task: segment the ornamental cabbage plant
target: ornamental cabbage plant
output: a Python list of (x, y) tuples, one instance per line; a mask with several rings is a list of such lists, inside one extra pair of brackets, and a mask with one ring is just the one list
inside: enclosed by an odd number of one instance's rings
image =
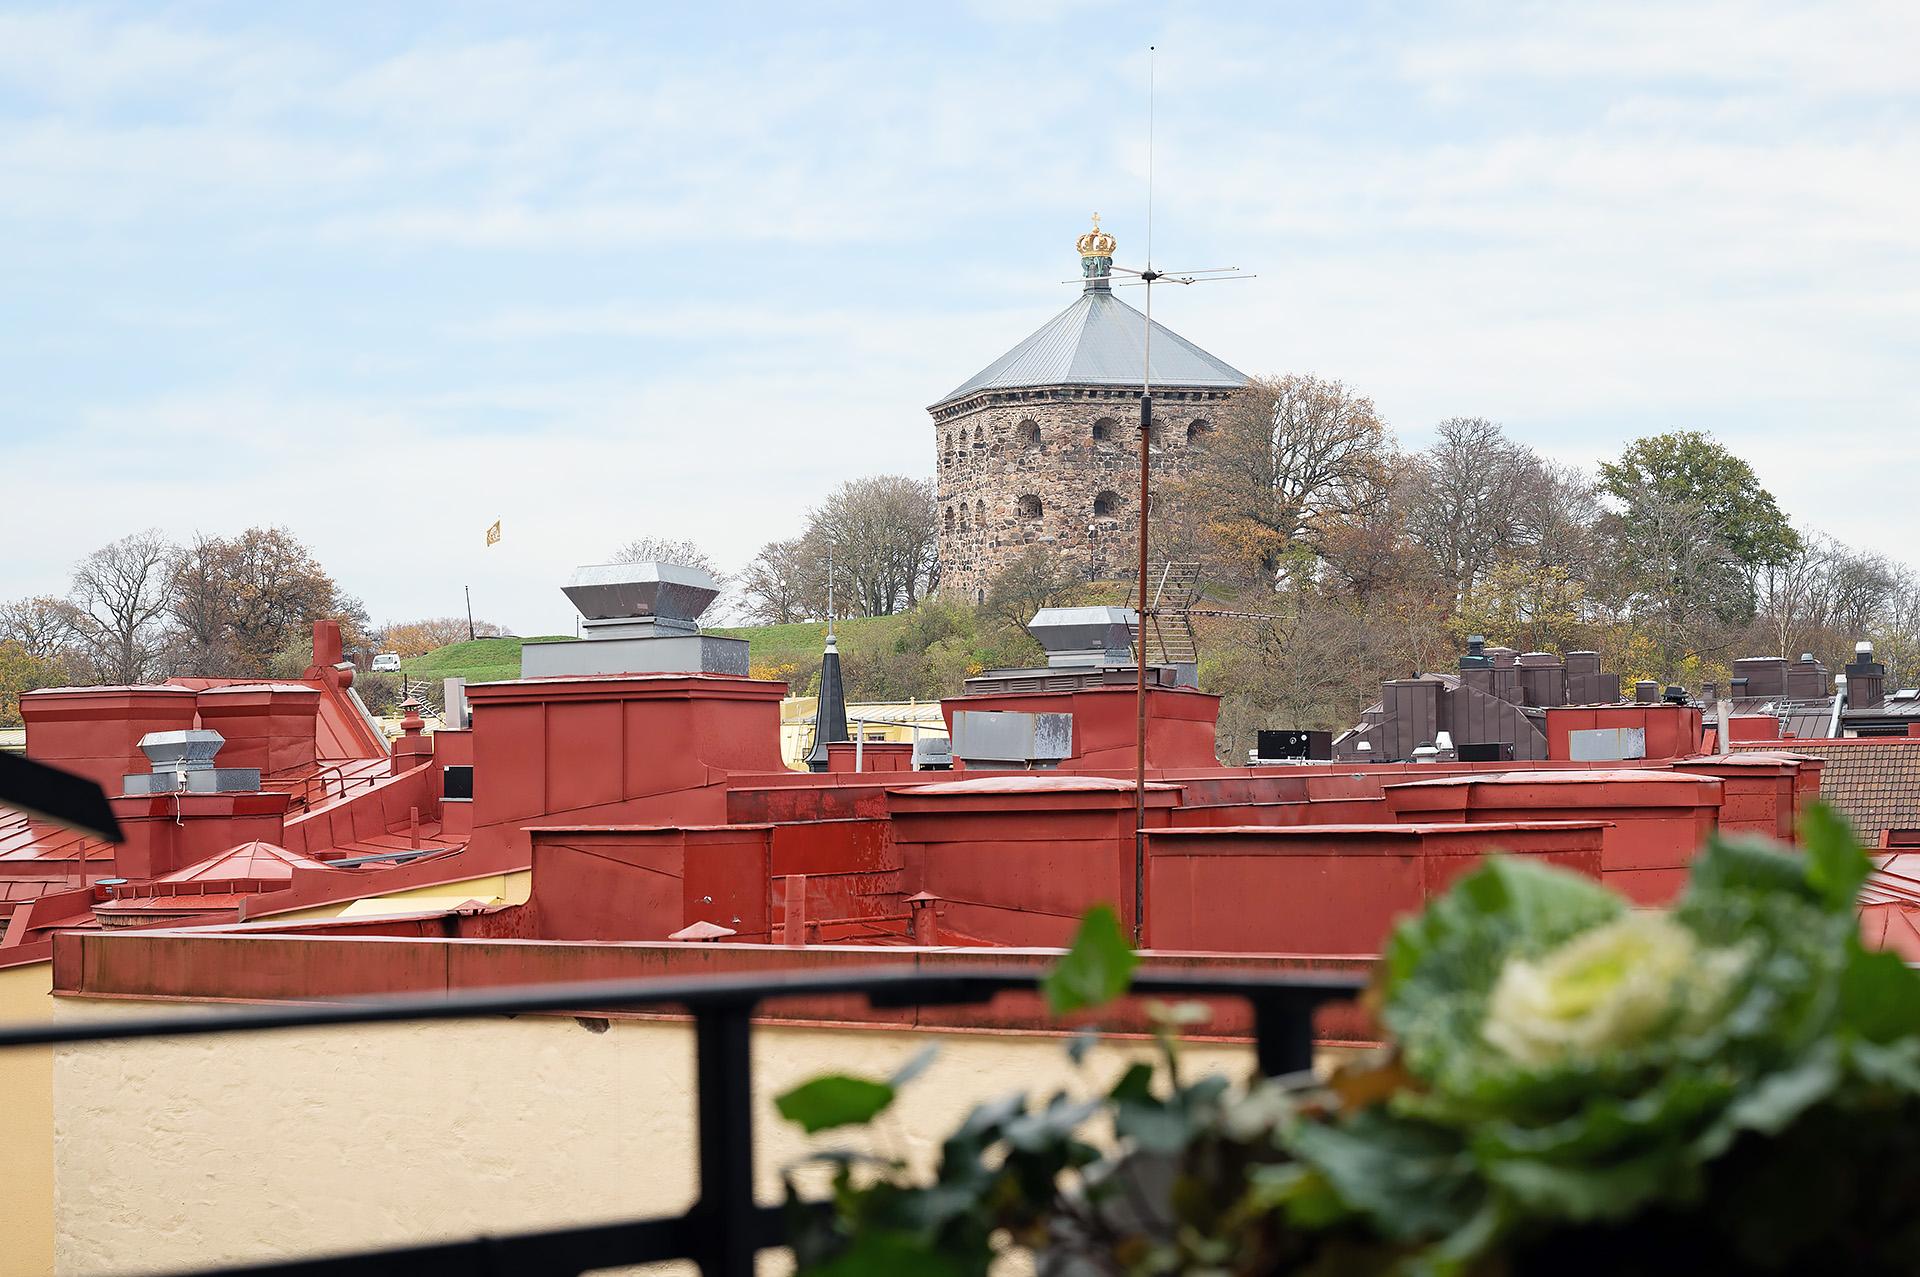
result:
[[(1289, 1144), (1305, 1166), (1296, 1187), (1331, 1197), (1374, 1232), (1417, 1243), (1402, 1264), (1411, 1271), (1462, 1271), (1524, 1253), (1556, 1271), (1678, 1271), (1687, 1261), (1720, 1270), (1776, 1271), (1833, 1261), (1840, 1245), (1861, 1265), (1899, 1239), (1906, 1256), (1886, 1271), (1913, 1271), (1920, 1186), (1913, 1171), (1871, 1165), (1871, 1148), (1920, 1146), (1920, 979), (1893, 955), (1863, 948), (1854, 901), (1870, 865), (1840, 819), (1822, 807), (1808, 817), (1801, 852), (1753, 841), (1713, 840), (1697, 855), (1686, 892), (1671, 911), (1638, 911), (1594, 881), (1525, 861), (1495, 858), (1393, 933), (1375, 991), (1376, 1012), (1394, 1045), (1396, 1079), (1376, 1103), (1301, 1123)], [(1443, 1150), (1432, 1184), (1395, 1193), (1358, 1180), (1370, 1143), (1418, 1137)], [(1405, 1213), (1438, 1186), (1450, 1209), (1408, 1237)], [(1833, 1200), (1835, 1184), (1851, 1185), (1850, 1201)]]

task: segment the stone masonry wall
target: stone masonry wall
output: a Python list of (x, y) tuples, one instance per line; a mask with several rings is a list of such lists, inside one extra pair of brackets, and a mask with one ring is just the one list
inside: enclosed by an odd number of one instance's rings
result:
[[(950, 596), (980, 602), (1000, 570), (1032, 544), (1053, 548), (1089, 580), (1124, 575), (1134, 556), (1137, 531), (1139, 398), (1136, 389), (1108, 387), (1054, 387), (1045, 389), (988, 392), (933, 410), (939, 498), (941, 589)], [(1227, 391), (1155, 387), (1154, 421), (1159, 437), (1152, 454), (1154, 482), (1184, 474), (1195, 445), (1211, 428)]]

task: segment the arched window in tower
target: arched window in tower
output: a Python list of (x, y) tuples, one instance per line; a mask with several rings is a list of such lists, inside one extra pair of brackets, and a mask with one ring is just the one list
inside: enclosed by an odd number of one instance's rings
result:
[(950, 505), (944, 509), (943, 524), (944, 531), (950, 534), (955, 530), (955, 515), (954, 508)]
[(1188, 444), (1195, 444), (1203, 442), (1206, 436), (1210, 434), (1213, 428), (1211, 423), (1205, 420), (1195, 420), (1189, 424), (1186, 431)]
[(1103, 417), (1094, 422), (1092, 428), (1092, 437), (1095, 442), (1108, 442), (1113, 439), (1116, 423), (1112, 417)]
[(959, 505), (958, 520), (958, 527), (963, 534), (969, 530), (968, 507), (963, 500)]
[(1041, 519), (1043, 514), (1043, 507), (1040, 499), (1037, 495), (1027, 494), (1020, 497), (1018, 503), (1018, 509), (1021, 519), (1029, 521), (1037, 521)]
[(1022, 449), (1032, 448), (1038, 444), (1040, 436), (1040, 428), (1037, 422), (1031, 419), (1024, 419), (1017, 424), (1015, 435), (1015, 440), (1018, 447)]
[(1093, 505), (1094, 516), (1103, 518), (1112, 517), (1118, 514), (1121, 502), (1121, 498), (1117, 492), (1110, 490), (1105, 490), (1096, 495)]
[(984, 445), (985, 439), (983, 428), (978, 424), (974, 429), (972, 442), (976, 447)]

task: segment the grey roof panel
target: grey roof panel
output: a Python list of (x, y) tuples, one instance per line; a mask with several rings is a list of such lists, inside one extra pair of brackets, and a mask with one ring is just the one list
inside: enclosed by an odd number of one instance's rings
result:
[[(937, 407), (982, 391), (1065, 385), (1138, 385), (1141, 378), (1147, 320), (1140, 312), (1101, 289), (1087, 289), (1074, 303), (933, 406)], [(1151, 377), (1156, 386), (1240, 389), (1248, 380), (1244, 374), (1156, 322), (1153, 326)]]

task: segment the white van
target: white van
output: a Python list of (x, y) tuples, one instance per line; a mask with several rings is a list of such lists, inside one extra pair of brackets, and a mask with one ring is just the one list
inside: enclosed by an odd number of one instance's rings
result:
[(401, 660), (398, 654), (394, 652), (381, 652), (374, 656), (371, 666), (373, 672), (401, 672)]

